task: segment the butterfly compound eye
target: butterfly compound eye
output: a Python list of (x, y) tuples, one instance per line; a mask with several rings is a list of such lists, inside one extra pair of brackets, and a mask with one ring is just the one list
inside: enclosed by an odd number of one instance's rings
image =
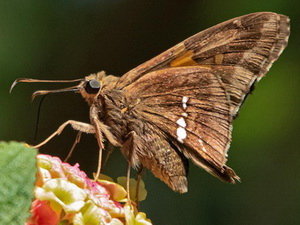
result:
[(101, 86), (100, 82), (98, 80), (92, 79), (94, 80), (89, 80), (86, 84), (86, 85), (85, 89), (87, 93), (92, 94), (97, 94)]

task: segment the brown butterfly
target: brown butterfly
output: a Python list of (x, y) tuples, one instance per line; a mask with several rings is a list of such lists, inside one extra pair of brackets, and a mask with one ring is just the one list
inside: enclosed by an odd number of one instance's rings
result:
[[(121, 77), (107, 76), (102, 72), (88, 76), (83, 79), (68, 81), (50, 81), (54, 82), (67, 82), (80, 81), (79, 85), (69, 88), (58, 90), (34, 92), (33, 96), (55, 92), (68, 91), (80, 92), (90, 106), (90, 124), (70, 120), (65, 123), (41, 145), (45, 143), (64, 129), (69, 124), (77, 131), (95, 134), (101, 151), (104, 147), (103, 143), (104, 137), (114, 146), (120, 146), (131, 167), (140, 168), (146, 167), (157, 177), (167, 184), (173, 190), (182, 193), (187, 192), (188, 159), (221, 180), (233, 183), (240, 178), (226, 164), (227, 153), (231, 140), (232, 121), (236, 116), (238, 111), (254, 84), (262, 78), (287, 45), (290, 30), (288, 17), (283, 15), (269, 12), (260, 12), (246, 15), (229, 20), (201, 32), (187, 39), (159, 55), (128, 72)], [(15, 81), (14, 85), (18, 82), (51, 82), (49, 81), (23, 78)]]

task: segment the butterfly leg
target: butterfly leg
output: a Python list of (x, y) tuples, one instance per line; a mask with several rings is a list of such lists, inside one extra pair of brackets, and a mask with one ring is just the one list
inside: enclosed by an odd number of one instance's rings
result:
[(139, 166), (139, 162), (137, 157), (136, 154), (137, 147), (138, 137), (135, 131), (131, 131), (127, 136), (127, 138), (123, 145), (121, 149), (122, 153), (126, 156), (128, 163), (126, 179), (126, 184), (127, 198), (130, 204), (131, 199), (130, 196), (130, 175), (131, 167), (135, 167)]
[(78, 131), (77, 135), (72, 147), (64, 161), (65, 162), (69, 161), (68, 160), (71, 156), (76, 146), (80, 141), (82, 133), (81, 131)]
[(95, 133), (95, 127), (90, 124), (77, 121), (72, 120), (68, 120), (59, 127), (55, 132), (42, 142), (39, 144), (34, 146), (34, 148), (38, 148), (42, 146), (52, 139), (54, 136), (58, 135), (62, 134), (61, 133), (67, 125), (71, 125), (74, 130), (77, 130), (81, 132), (90, 133), (90, 134)]
[(135, 179), (137, 179), (136, 190), (136, 195), (135, 193), (136, 198), (135, 200), (137, 205), (137, 209), (139, 209), (139, 197), (140, 183), (143, 171), (143, 166), (141, 165), (139, 169), (137, 174), (137, 178)]
[(98, 115), (99, 114), (99, 110), (97, 106), (93, 105), (90, 108), (90, 118), (91, 122), (94, 126), (95, 133), (97, 140), (99, 148), (99, 153), (98, 166), (96, 174), (94, 178), (94, 180), (97, 180), (99, 177), (101, 172), (102, 156), (102, 151), (104, 148), (104, 147), (103, 140), (104, 142), (103, 134), (104, 134), (111, 144), (115, 146), (121, 146), (121, 144), (116, 140), (114, 136), (109, 130), (108, 126), (101, 122)]
[(113, 150), (113, 145), (109, 142), (108, 144), (107, 142), (106, 151), (107, 151), (103, 164), (103, 166), (104, 168), (107, 163), (110, 156), (114, 149)]
[(130, 188), (130, 179), (131, 165), (129, 161), (127, 167), (126, 179), (126, 183), (127, 199), (128, 203), (131, 204)]

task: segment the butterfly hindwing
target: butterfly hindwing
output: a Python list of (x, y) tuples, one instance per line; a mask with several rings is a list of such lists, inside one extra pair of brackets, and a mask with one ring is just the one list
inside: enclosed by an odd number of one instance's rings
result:
[(182, 193), (187, 192), (188, 161), (179, 150), (177, 146), (173, 145), (157, 127), (144, 120), (142, 125), (135, 121), (141, 121), (141, 118), (136, 118), (128, 125), (131, 131), (128, 135), (121, 150), (126, 157), (131, 160), (131, 166), (136, 167), (146, 167), (158, 178), (164, 182), (173, 190)]
[[(203, 165), (203, 159), (208, 170), (219, 171), (221, 175), (210, 172), (222, 179), (222, 173), (227, 171), (224, 168), (226, 160), (226, 154), (231, 138), (231, 127), (232, 117), (230, 114), (230, 106), (224, 89), (211, 68), (189, 67), (171, 68), (152, 72), (147, 74), (124, 89), (125, 93), (130, 93), (126, 98), (131, 102), (138, 98), (138, 103), (133, 108), (134, 114), (146, 123), (154, 124), (156, 127), (178, 146), (182, 146), (181, 149), (186, 157), (192, 159), (192, 161), (198, 165)], [(227, 180), (228, 175), (224, 174)]]

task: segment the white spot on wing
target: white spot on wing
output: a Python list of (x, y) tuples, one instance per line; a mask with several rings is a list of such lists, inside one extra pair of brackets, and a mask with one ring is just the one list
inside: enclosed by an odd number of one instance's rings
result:
[(184, 112), (185, 113), (180, 114), (184, 117), (187, 117), (188, 115), (188, 114)]
[(188, 101), (188, 97), (184, 96), (182, 99), (183, 107), (183, 109), (186, 109), (187, 108), (187, 104), (186, 104)]
[(188, 97), (184, 96), (183, 97), (182, 102), (185, 103), (187, 103), (188, 99)]
[(201, 136), (199, 140), (198, 140), (201, 146), (201, 149), (205, 152), (207, 152), (206, 148), (204, 147), (203, 142), (201, 138)]
[(232, 23), (238, 25), (236, 26), (241, 26), (241, 21), (237, 19), (232, 22)]
[(186, 132), (185, 128), (179, 127), (177, 129), (177, 140), (181, 142), (182, 144), (183, 142), (183, 141), (186, 137), (187, 136), (187, 132)]
[(182, 127), (186, 127), (186, 123), (183, 117), (182, 117), (177, 120), (177, 124)]

